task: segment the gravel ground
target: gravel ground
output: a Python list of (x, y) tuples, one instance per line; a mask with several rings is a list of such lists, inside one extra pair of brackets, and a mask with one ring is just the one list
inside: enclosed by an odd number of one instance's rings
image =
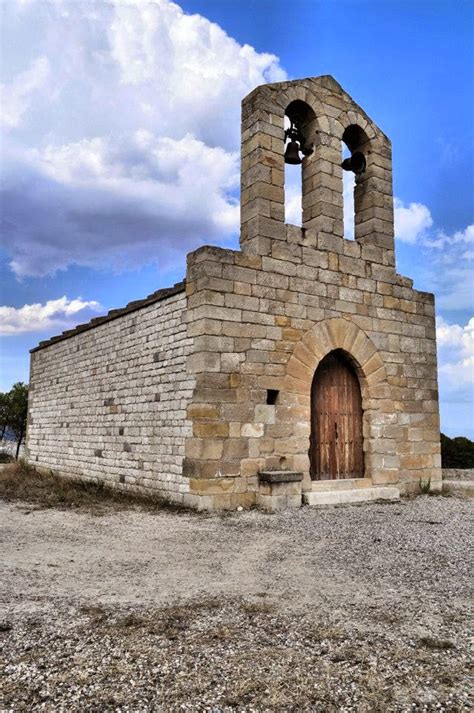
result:
[(2, 546), (0, 650), (3, 661), (3, 711), (356, 711), (469, 711), (469, 618), (472, 500), (423, 496), (398, 503), (300, 510), (270, 516), (254, 511), (221, 516), (133, 509), (99, 516), (67, 510), (42, 510), (26, 504), (1, 503)]

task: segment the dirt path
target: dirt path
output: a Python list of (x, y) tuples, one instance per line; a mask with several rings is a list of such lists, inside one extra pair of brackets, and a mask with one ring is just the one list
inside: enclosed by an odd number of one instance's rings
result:
[[(21, 661), (30, 638), (37, 642), (36, 629), (26, 630), (24, 622), (39, 621), (40, 630), (64, 643), (65, 629), (69, 640), (74, 642), (88, 607), (107, 614), (107, 620), (133, 612), (142, 616), (140, 643), (156, 612), (179, 603), (188, 608), (187, 648), (167, 652), (184, 665), (193, 648), (192, 632), (227, 626), (250, 652), (257, 640), (246, 641), (249, 634), (246, 607), (255, 608), (251, 631), (287, 631), (286, 636), (302, 636), (308, 627), (331, 627), (343, 633), (342, 641), (358, 641), (361, 673), (375, 641), (380, 641), (380, 655), (388, 654), (405, 662), (422, 642), (428, 642), (428, 665), (432, 658), (446, 682), (427, 683), (398, 672), (407, 689), (390, 710), (409, 710), (412, 690), (424, 706), (442, 702), (446, 710), (466, 710), (463, 670), (468, 656), (467, 631), (471, 590), (472, 506), (469, 501), (429, 496), (398, 503), (314, 510), (308, 508), (271, 516), (254, 511), (222, 516), (207, 516), (159, 511), (153, 513), (134, 510), (96, 516), (72, 511), (36, 510), (25, 504), (0, 504), (2, 562), (0, 603), (14, 661)], [(168, 700), (156, 687), (143, 694), (143, 706), (134, 707), (132, 699), (110, 705), (121, 710), (156, 710), (157, 704), (174, 711), (191, 695), (188, 687)], [(206, 678), (205, 693), (199, 693), (188, 710), (203, 710), (217, 703), (215, 685)], [(256, 693), (239, 701), (240, 710), (267, 709)], [(397, 680), (391, 669), (381, 677), (376, 694), (386, 699), (388, 681)], [(307, 710), (346, 710), (335, 697), (319, 708), (317, 702)], [(355, 672), (347, 683), (347, 700), (359, 700), (363, 688), (350, 691)], [(8, 675), (26, 690), (20, 663)], [(52, 700), (66, 701), (69, 710), (76, 710), (73, 699), (54, 691)], [(17, 688), (12, 683), (10, 698), (23, 711)], [(302, 709), (304, 698), (297, 698), (296, 708), (285, 699), (286, 710)], [(87, 709), (82, 688), (77, 709)], [(91, 711), (100, 700), (89, 692)], [(124, 645), (122, 639), (115, 637), (109, 647)], [(101, 642), (91, 638), (91, 647), (97, 652)], [(313, 643), (301, 644), (306, 657)], [(280, 710), (281, 698), (267, 710)], [(196, 656), (205, 656), (196, 639)], [(343, 679), (332, 663), (335, 680)], [(217, 643), (208, 655), (215, 661)], [(324, 654), (318, 653), (317, 666), (322, 665)], [(213, 601), (209, 609), (198, 603)], [(87, 633), (93, 637), (97, 621)], [(100, 697), (101, 710), (109, 709)], [(165, 636), (166, 646), (175, 640)], [(347, 710), (378, 710), (372, 707)], [(220, 654), (219, 666), (227, 659)], [(330, 685), (325, 695), (332, 696)]]

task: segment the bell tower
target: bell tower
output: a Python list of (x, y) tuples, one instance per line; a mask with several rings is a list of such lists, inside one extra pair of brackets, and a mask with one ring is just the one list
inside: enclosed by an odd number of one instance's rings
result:
[[(434, 305), (433, 295), (415, 290), (411, 279), (398, 274), (395, 269), (391, 142), (331, 76), (259, 86), (244, 99), (242, 107), (241, 216), (240, 250), (203, 246), (187, 257), (187, 333), (192, 342), (186, 370), (196, 381), (187, 413), (192, 431), (186, 441), (183, 471), (197, 507), (230, 507), (253, 504), (272, 510), (281, 508), (398, 498), (401, 492), (415, 492), (423, 480), (439, 491), (441, 483)], [(285, 224), (285, 163), (301, 171), (301, 226)], [(354, 239), (344, 238), (344, 170), (354, 175)]]
[[(351, 170), (355, 175), (354, 202), (355, 241), (361, 246), (363, 258), (391, 267), (395, 266), (391, 146), (390, 140), (384, 134), (330, 75), (261, 86), (249, 94), (242, 102), (241, 209), (241, 246), (243, 251), (260, 255), (271, 255), (271, 240), (287, 240), (287, 227), (284, 222), (285, 194), (285, 163), (301, 163), (302, 199), (302, 229), (299, 234), (299, 241), (308, 246), (324, 246), (339, 252), (336, 246), (344, 240), (343, 215), (343, 170)], [(352, 155), (342, 162), (342, 146), (343, 141)], [(285, 116), (290, 125), (285, 131)]]

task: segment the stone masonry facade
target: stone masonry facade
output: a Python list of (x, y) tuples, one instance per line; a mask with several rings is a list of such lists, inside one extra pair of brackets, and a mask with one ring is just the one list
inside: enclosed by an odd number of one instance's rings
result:
[[(434, 304), (433, 295), (415, 290), (411, 279), (398, 275), (395, 267), (391, 149), (389, 140), (330, 76), (260, 86), (242, 101), (241, 251), (204, 246), (189, 255), (185, 284), (155, 296), (41, 344), (32, 354), (30, 407), (27, 446), (31, 463), (68, 475), (108, 480), (117, 487), (147, 489), (200, 509), (247, 507), (255, 504), (269, 509), (327, 502), (354, 500), (417, 491), (423, 481), (440, 490), (441, 479)], [(308, 450), (311, 430), (311, 385), (319, 362), (333, 350), (343, 350), (356, 370), (362, 395), (364, 477), (353, 480), (311, 480)], [(302, 227), (284, 224), (284, 126), (285, 116), (299, 121), (305, 140), (315, 149), (302, 162)], [(341, 151), (343, 141), (352, 153), (363, 152), (367, 170), (356, 178), (355, 192), (355, 240), (344, 239)]]
[(186, 297), (183, 283), (169, 290), (160, 291), (146, 299), (75, 330), (72, 335), (32, 352), (27, 447), (30, 464), (67, 476), (98, 481), (123, 489), (145, 488), (169, 499), (181, 501), (189, 490), (189, 481), (181, 473), (186, 439), (192, 434), (192, 423), (187, 419), (186, 410), (194, 389), (195, 380), (186, 370), (186, 361), (192, 349), (192, 340), (186, 334)]

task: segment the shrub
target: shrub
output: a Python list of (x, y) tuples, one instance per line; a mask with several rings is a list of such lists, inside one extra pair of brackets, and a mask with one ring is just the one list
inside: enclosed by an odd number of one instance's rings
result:
[(456, 468), (463, 469), (474, 468), (474, 442), (467, 438), (462, 436), (450, 438), (441, 433), (441, 459), (443, 468)]

